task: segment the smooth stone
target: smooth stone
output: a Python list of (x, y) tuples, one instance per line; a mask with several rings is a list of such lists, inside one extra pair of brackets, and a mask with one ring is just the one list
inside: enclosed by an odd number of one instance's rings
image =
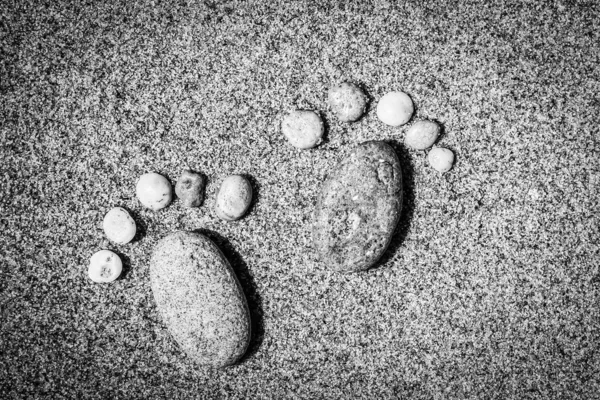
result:
[(381, 98), (377, 106), (377, 115), (380, 121), (391, 126), (399, 126), (407, 123), (410, 119), (414, 111), (414, 106), (410, 97), (405, 92), (389, 92)]
[(418, 121), (411, 125), (406, 134), (405, 143), (408, 147), (419, 150), (423, 150), (432, 146), (438, 138), (440, 133), (440, 126), (436, 122), (424, 120), (422, 121)]
[(182, 203), (184, 207), (199, 207), (204, 200), (205, 179), (202, 175), (189, 170), (184, 170), (177, 182), (175, 188), (175, 193)]
[(193, 361), (202, 366), (219, 368), (233, 364), (241, 358), (248, 347), (251, 335), (250, 315), (246, 299), (236, 276), (228, 261), (216, 245), (207, 236), (194, 232), (175, 232), (159, 241), (153, 253), (150, 264), (150, 277), (152, 289), (159, 313), (172, 336), (183, 350)]
[(155, 173), (146, 173), (139, 178), (136, 188), (136, 194), (140, 202), (146, 207), (155, 211), (159, 210), (169, 205), (172, 199), (172, 188), (170, 182), (162, 175)]
[(226, 221), (234, 221), (240, 219), (245, 213), (249, 207), (252, 199), (252, 187), (249, 181), (244, 177), (240, 175), (233, 175), (224, 179), (220, 187), (215, 204), (215, 210), (218, 217)]
[(135, 237), (136, 231), (136, 223), (127, 211), (121, 207), (115, 207), (107, 212), (103, 220), (103, 229), (108, 239), (116, 243), (123, 244), (129, 243)]
[(101, 250), (92, 255), (88, 269), (88, 274), (92, 281), (99, 283), (108, 283), (112, 282), (118, 278), (122, 271), (122, 262), (119, 256), (110, 250)]
[(350, 156), (342, 160), (337, 167), (329, 176), (324, 183), (318, 198), (313, 223), (313, 238), (315, 249), (321, 261), (339, 272), (349, 272), (365, 270), (373, 266), (382, 256), (389, 244), (401, 214), (402, 200), (402, 172), (398, 157), (392, 147), (382, 141), (370, 141), (359, 145)]
[(357, 120), (365, 113), (368, 101), (368, 98), (361, 88), (353, 83), (348, 82), (344, 82), (339, 85), (333, 87), (329, 90), (328, 97), (329, 106), (339, 119), (344, 122), (353, 122)]
[(443, 173), (448, 172), (452, 168), (454, 161), (454, 153), (450, 150), (445, 148), (437, 147), (430, 150), (428, 156), (428, 162), (433, 168), (439, 172)]
[(314, 147), (320, 143), (324, 133), (324, 125), (319, 115), (312, 111), (302, 110), (297, 110), (289, 113), (282, 121), (281, 128), (282, 132), (288, 141), (295, 147), (301, 149), (309, 149)]

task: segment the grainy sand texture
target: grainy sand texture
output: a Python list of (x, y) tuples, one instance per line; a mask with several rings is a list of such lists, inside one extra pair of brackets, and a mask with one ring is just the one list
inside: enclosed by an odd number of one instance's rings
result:
[[(162, 399), (387, 399), (591, 399), (600, 397), (600, 189), (600, 5), (595, 1), (502, 2), (428, 1), (263, 2), (3, 0), (0, 11), (0, 399)], [(249, 351), (239, 364), (222, 370), (201, 370), (181, 352), (161, 321), (149, 287), (149, 259), (156, 242), (177, 229), (204, 232), (219, 245), (237, 273), (251, 308), (253, 335)], [(402, 217), (392, 243), (378, 266), (364, 273), (340, 274), (316, 261), (311, 246), (311, 216), (322, 181), (352, 146), (367, 140), (385, 140), (395, 148), (402, 163), (405, 194)], [(427, 152), (407, 149), (402, 145), (408, 125), (392, 129), (376, 119), (377, 100), (390, 91), (406, 91), (416, 106), (414, 119), (432, 119), (444, 126), (438, 145), (453, 149), (457, 159), (453, 169), (442, 176), (427, 164)], [(177, 201), (157, 212), (143, 208), (135, 196), (136, 181), (144, 172), (159, 172), (174, 182), (185, 168), (202, 172), (207, 179), (206, 199), (201, 208), (185, 208)], [(95, 284), (87, 275), (88, 259), (103, 246), (102, 218), (115, 205), (129, 210), (140, 229), (132, 244), (107, 246), (123, 258), (124, 275), (112, 284)], [(245, 218), (226, 223), (215, 216), (214, 203), (220, 181), (230, 174), (243, 174), (252, 182), (255, 198)], [(295, 150), (280, 132), (281, 118), (293, 109), (316, 110), (326, 124), (325, 141), (313, 150)], [(359, 84), (371, 97), (366, 115), (354, 124), (341, 124), (327, 107), (327, 89), (345, 79)]]

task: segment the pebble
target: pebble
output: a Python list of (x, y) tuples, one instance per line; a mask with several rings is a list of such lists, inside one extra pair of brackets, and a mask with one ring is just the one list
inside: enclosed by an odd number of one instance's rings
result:
[(107, 283), (112, 282), (118, 278), (122, 271), (122, 262), (119, 256), (110, 250), (101, 250), (92, 255), (88, 269), (89, 276), (94, 282), (101, 283)]
[(233, 175), (226, 178), (222, 183), (218, 192), (215, 206), (215, 210), (218, 217), (226, 221), (232, 221), (240, 219), (245, 213), (249, 207), (252, 199), (252, 187), (249, 181), (244, 177), (240, 175)]
[(123, 244), (129, 243), (135, 237), (136, 231), (136, 223), (127, 211), (121, 207), (116, 207), (108, 211), (103, 220), (103, 229), (108, 239), (116, 243)]
[(432, 146), (440, 135), (440, 127), (436, 122), (424, 120), (422, 121), (418, 121), (411, 125), (406, 134), (405, 141), (405, 145), (414, 149), (423, 150)]
[(342, 160), (335, 170), (327, 178), (318, 197), (313, 222), (313, 237), (314, 247), (320, 260), (326, 265), (340, 272), (349, 272), (365, 270), (371, 267), (380, 259), (390, 242), (401, 213), (402, 201), (402, 172), (398, 157), (392, 147), (382, 141), (371, 141), (359, 145), (350, 156)]
[(430, 150), (428, 156), (428, 162), (433, 168), (439, 172), (444, 173), (448, 171), (452, 168), (454, 161), (454, 154), (451, 150), (441, 147), (437, 147)]
[(202, 204), (204, 197), (205, 180), (203, 176), (190, 170), (184, 170), (177, 182), (175, 188), (175, 192), (185, 208), (198, 207)]
[(149, 272), (152, 290), (159, 314), (172, 336), (186, 354), (198, 365), (219, 368), (233, 364), (241, 358), (248, 347), (251, 335), (251, 324), (250, 315), (246, 299), (238, 280), (228, 261), (218, 247), (207, 236), (194, 232), (175, 232), (159, 241), (151, 257)]
[(368, 101), (368, 98), (361, 88), (353, 83), (345, 82), (333, 87), (329, 90), (328, 99), (329, 106), (339, 119), (344, 122), (353, 122), (357, 120), (365, 113)]
[(136, 194), (141, 203), (146, 207), (155, 211), (159, 210), (169, 205), (172, 200), (172, 188), (170, 182), (162, 175), (155, 173), (146, 173), (140, 177), (136, 187)]
[(289, 142), (295, 147), (301, 149), (306, 149), (313, 148), (321, 142), (324, 132), (324, 126), (323, 122), (318, 114), (312, 111), (302, 110), (297, 110), (288, 114), (282, 121), (281, 128), (282, 132)]
[(407, 123), (410, 119), (414, 111), (413, 103), (410, 97), (404, 92), (389, 92), (381, 98), (377, 106), (377, 115), (380, 121), (391, 126), (399, 126)]

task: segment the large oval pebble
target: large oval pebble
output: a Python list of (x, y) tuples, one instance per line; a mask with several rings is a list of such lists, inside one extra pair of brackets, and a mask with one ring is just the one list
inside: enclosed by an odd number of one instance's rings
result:
[(228, 261), (216, 245), (206, 236), (193, 232), (176, 232), (162, 239), (157, 245), (152, 256), (150, 268), (150, 275), (152, 290), (160, 315), (172, 335), (186, 354), (199, 365), (219, 368), (233, 364), (242, 357), (248, 346), (250, 338), (250, 315), (246, 300), (237, 278)]
[(318, 198), (314, 217), (313, 236), (315, 248), (322, 262), (341, 272), (350, 272), (368, 269), (378, 261), (388, 246), (400, 216), (402, 201), (402, 173), (398, 158), (394, 150), (382, 141), (371, 141), (359, 145), (351, 155), (342, 161), (326, 180)]

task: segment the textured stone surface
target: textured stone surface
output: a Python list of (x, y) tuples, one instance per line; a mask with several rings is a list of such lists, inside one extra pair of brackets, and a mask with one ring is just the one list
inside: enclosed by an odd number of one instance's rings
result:
[(344, 159), (330, 175), (324, 184), (318, 199), (314, 219), (313, 237), (315, 247), (322, 261), (338, 271), (347, 272), (364, 270), (374, 265), (386, 249), (397, 224), (400, 215), (402, 202), (402, 174), (398, 158), (393, 149), (382, 141), (371, 141), (359, 145), (349, 157)]
[(118, 278), (122, 271), (122, 262), (119, 256), (110, 250), (100, 250), (92, 255), (88, 269), (88, 274), (91, 280), (97, 283), (108, 283), (112, 282)]
[(445, 148), (437, 147), (430, 150), (428, 154), (428, 161), (431, 166), (439, 172), (444, 173), (450, 170), (454, 163), (454, 153), (450, 150)]
[(198, 364), (213, 367), (223, 367), (235, 363), (246, 351), (250, 338), (250, 318), (247, 303), (237, 278), (229, 263), (217, 246), (208, 238), (202, 234), (191, 232), (176, 232), (162, 239), (157, 245), (153, 254), (150, 267), (151, 286), (156, 304), (164, 322), (174, 338), (186, 354)]
[(136, 194), (140, 202), (146, 207), (155, 211), (165, 208), (171, 203), (172, 197), (172, 188), (170, 183), (167, 178), (157, 173), (146, 173), (140, 177), (136, 186)]
[(224, 179), (217, 194), (217, 198), (215, 204), (215, 211), (218, 217), (226, 221), (232, 221), (240, 219), (246, 212), (251, 204), (252, 196), (252, 187), (248, 179), (240, 175), (233, 175)]
[(341, 121), (348, 122), (353, 122), (359, 119), (365, 112), (368, 100), (362, 89), (353, 83), (348, 82), (344, 82), (339, 85), (334, 86), (329, 90), (328, 99), (329, 105), (332, 110)]
[(202, 175), (189, 170), (184, 170), (177, 182), (175, 187), (175, 191), (177, 196), (185, 207), (198, 207), (202, 204), (204, 197), (205, 180)]
[[(598, 146), (600, 53), (599, 1), (491, 2), (272, 2), (44, 1), (0, 1), (0, 69), (1, 194), (0, 309), (2, 313), (0, 372), (0, 397), (11, 399), (211, 399), (359, 399), (595, 399), (600, 391), (600, 189)], [(390, 246), (401, 245), (365, 274), (314, 273), (318, 266), (307, 258), (315, 201), (326, 176), (350, 149), (349, 143), (403, 138), (404, 130), (383, 126), (372, 110), (356, 124), (339, 123), (331, 111), (328, 140), (315, 151), (294, 151), (282, 140), (276, 118), (284, 105), (324, 111), (331, 82), (359, 81), (376, 100), (389, 90), (406, 89), (416, 103), (415, 119), (436, 118), (447, 130), (440, 143), (456, 152), (455, 168), (441, 176), (428, 165), (426, 155), (394, 146), (401, 161), (404, 187), (402, 216)], [(255, 286), (256, 310), (262, 310), (265, 338), (235, 367), (211, 372), (188, 361), (159, 320), (149, 284), (148, 262), (157, 241), (176, 229), (191, 230), (201, 227), (219, 233), (240, 255), (236, 258), (215, 238), (238, 273), (246, 263), (249, 280), (238, 274), (252, 310), (250, 287)], [(208, 176), (204, 209), (168, 207), (156, 213), (142, 207), (132, 193), (138, 176), (152, 170), (176, 179), (187, 164)], [(105, 235), (99, 227), (108, 204), (127, 207), (136, 221), (141, 240), (114, 248), (123, 255), (124, 275), (111, 284), (91, 284), (86, 265)], [(219, 187), (218, 178), (240, 170), (256, 179), (253, 213), (239, 223), (224, 224), (210, 209)]]
[(282, 121), (281, 128), (282, 132), (288, 141), (295, 147), (301, 149), (307, 149), (312, 148), (319, 144), (324, 133), (324, 125), (322, 120), (318, 114), (313, 111), (303, 110), (296, 110), (289, 113)]
[(121, 207), (114, 207), (105, 216), (103, 220), (103, 230), (108, 239), (116, 243), (123, 244), (129, 243), (135, 236), (137, 229), (136, 223), (131, 216), (128, 211)]
[(411, 125), (406, 134), (405, 139), (405, 145), (414, 149), (423, 150), (432, 146), (440, 135), (440, 125), (433, 121), (423, 120), (422, 121), (418, 121)]

